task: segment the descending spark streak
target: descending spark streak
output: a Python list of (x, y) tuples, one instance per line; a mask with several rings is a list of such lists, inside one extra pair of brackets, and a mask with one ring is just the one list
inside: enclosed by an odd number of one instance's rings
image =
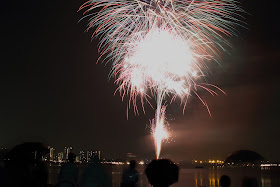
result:
[(154, 139), (155, 143), (156, 153), (156, 158), (158, 159), (160, 155), (161, 149), (161, 145), (163, 140), (168, 138), (168, 134), (166, 130), (164, 125), (165, 121), (164, 117), (165, 118), (164, 114), (163, 113), (161, 116), (156, 116), (156, 124), (154, 124), (155, 126), (153, 132)]
[(156, 154), (156, 158), (158, 159), (160, 155), (161, 149), (161, 145), (164, 139), (167, 139), (169, 136), (167, 131), (165, 127), (165, 106), (161, 106), (162, 104), (163, 95), (164, 95), (160, 89), (158, 93), (157, 103), (157, 107), (155, 119), (155, 124), (153, 124), (153, 131), (152, 133), (154, 138)]
[(136, 97), (140, 95), (142, 107), (144, 112), (144, 100), (150, 104), (149, 98), (153, 97), (157, 97), (157, 106), (154, 124), (154, 129), (153, 133), (157, 151), (157, 157), (159, 157), (162, 141), (167, 137), (167, 133), (164, 129), (165, 119), (165, 106), (161, 106), (164, 96), (172, 96), (171, 102), (180, 97), (184, 110), (186, 104), (192, 93), (199, 98), (209, 111), (209, 109), (204, 99), (198, 95), (198, 89), (201, 88), (207, 91), (212, 95), (218, 95), (213, 89), (221, 91), (218, 87), (210, 84), (206, 84), (199, 78), (204, 77), (208, 69), (207, 63), (211, 60), (216, 61), (220, 49), (224, 50), (223, 46), (230, 45), (223, 37), (236, 35), (237, 31), (233, 26), (244, 24), (237, 19), (243, 11), (235, 0), (124, 0), (89, 0), (80, 7), (80, 10), (86, 8), (85, 14), (88, 14), (89, 20), (88, 29), (95, 28), (93, 36), (102, 38), (99, 45), (100, 59), (102, 56), (105, 61), (112, 61), (113, 64), (110, 76), (114, 76), (118, 85), (118, 89), (122, 98), (126, 95), (129, 95), (128, 109), (132, 103), (135, 114), (139, 114), (136, 103)]

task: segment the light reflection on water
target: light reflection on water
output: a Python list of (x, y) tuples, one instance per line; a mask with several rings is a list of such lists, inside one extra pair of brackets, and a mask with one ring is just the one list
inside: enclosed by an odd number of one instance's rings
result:
[[(254, 177), (257, 179), (259, 187), (280, 187), (280, 168), (261, 169), (245, 168), (239, 168), (223, 169), (219, 168), (209, 169), (197, 168), (199, 169), (180, 169), (179, 178), (179, 182), (171, 186), (174, 187), (219, 187), (219, 180), (222, 175), (228, 175), (231, 179), (231, 187), (238, 187), (242, 186), (242, 180), (245, 176), (250, 177)], [(114, 166), (112, 167), (107, 167), (108, 170), (110, 170), (112, 181), (112, 187), (120, 187), (121, 177), (122, 172), (124, 168), (123, 166)], [(138, 166), (137, 169), (140, 175), (139, 176), (138, 187), (150, 187), (150, 186), (144, 173), (144, 167)], [(59, 174), (60, 167), (56, 166), (51, 166), (53, 167), (49, 167), (49, 184), (56, 184), (57, 180), (58, 172)], [(80, 176), (81, 176), (85, 167), (79, 167), (79, 172)]]

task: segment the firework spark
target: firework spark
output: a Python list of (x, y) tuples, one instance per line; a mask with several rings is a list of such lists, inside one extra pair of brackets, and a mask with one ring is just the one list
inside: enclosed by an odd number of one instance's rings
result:
[(160, 155), (161, 149), (161, 145), (163, 140), (167, 139), (169, 136), (169, 135), (166, 128), (165, 123), (165, 107), (161, 107), (163, 108), (157, 108), (156, 117), (155, 116), (155, 121), (156, 122), (152, 123), (153, 127), (152, 129), (152, 133), (154, 137), (155, 146), (156, 154), (156, 158), (158, 159)]
[(168, 136), (164, 126), (165, 122), (165, 106), (163, 106), (163, 100), (165, 96), (171, 96), (171, 103), (178, 97), (183, 105), (183, 112), (190, 94), (197, 96), (207, 108), (210, 115), (208, 107), (204, 99), (199, 96), (197, 92), (201, 88), (206, 90), (212, 95), (217, 95), (216, 90), (223, 91), (216, 86), (202, 82), (201, 77), (205, 77), (208, 68), (207, 63), (216, 59), (220, 49), (224, 50), (223, 45), (231, 45), (226, 41), (224, 37), (234, 35), (237, 33), (233, 26), (242, 24), (238, 19), (239, 14), (243, 11), (235, 0), (120, 0), (89, 0), (79, 8), (86, 9), (85, 14), (90, 17), (89, 20), (88, 29), (95, 28), (93, 36), (101, 38), (99, 49), (100, 55), (105, 61), (113, 63), (110, 76), (114, 76), (122, 99), (125, 95), (129, 95), (129, 109), (132, 103), (135, 114), (139, 114), (136, 101), (139, 95), (144, 113), (144, 102), (151, 104), (150, 99), (154, 96), (157, 101), (157, 107), (155, 116), (153, 133), (155, 141), (157, 158), (159, 157), (162, 140)]

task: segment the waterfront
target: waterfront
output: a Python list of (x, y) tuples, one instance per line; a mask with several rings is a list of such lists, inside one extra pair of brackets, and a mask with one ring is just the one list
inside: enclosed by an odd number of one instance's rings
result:
[[(258, 181), (259, 187), (280, 187), (280, 168), (276, 167), (275, 168), (270, 168), (263, 169), (257, 168), (220, 168), (206, 169), (202, 168), (184, 169), (180, 169), (179, 178), (179, 182), (171, 186), (174, 187), (208, 187), (219, 187), (219, 178), (223, 175), (228, 175), (231, 179), (231, 187), (238, 187), (242, 186), (242, 180), (244, 176), (251, 177), (255, 177)], [(111, 166), (107, 165), (106, 168), (111, 173), (112, 181), (112, 187), (120, 187), (121, 176), (124, 166), (113, 165)], [(140, 172), (139, 178), (138, 187), (150, 187), (150, 186), (144, 173), (145, 166), (138, 166), (137, 170)], [(50, 166), (49, 169), (49, 184), (56, 184), (58, 175), (60, 168), (59, 166)], [(79, 176), (81, 176), (84, 170), (85, 166), (79, 166)]]

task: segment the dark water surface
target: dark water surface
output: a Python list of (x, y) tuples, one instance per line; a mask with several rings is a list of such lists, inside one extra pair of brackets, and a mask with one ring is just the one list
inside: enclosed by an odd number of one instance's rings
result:
[[(171, 186), (174, 187), (219, 187), (219, 180), (222, 175), (228, 175), (231, 179), (231, 187), (242, 187), (242, 180), (244, 176), (250, 177), (254, 177), (257, 179), (259, 187), (280, 187), (280, 167), (277, 168), (269, 168), (265, 169), (255, 168), (230, 168), (226, 169), (224, 168), (202, 169), (204, 168), (196, 169), (180, 169), (179, 178), (179, 182)], [(114, 165), (112, 166), (105, 166), (107, 170), (111, 173), (112, 181), (112, 187), (120, 187), (121, 176), (124, 166), (118, 166)], [(56, 184), (58, 175), (60, 170), (60, 166), (56, 165), (49, 167), (49, 184)], [(150, 186), (144, 173), (144, 166), (138, 166), (137, 169), (140, 175), (139, 176), (138, 187), (150, 187)], [(86, 166), (79, 166), (79, 175), (81, 176)]]

